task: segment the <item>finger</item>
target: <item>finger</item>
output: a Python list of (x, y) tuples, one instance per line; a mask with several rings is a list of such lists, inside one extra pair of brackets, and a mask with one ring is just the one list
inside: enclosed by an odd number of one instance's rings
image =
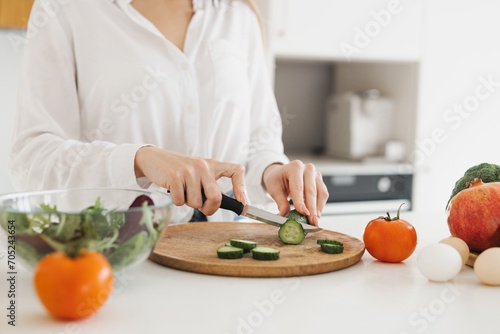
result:
[(290, 204), (288, 198), (284, 189), (280, 187), (276, 187), (276, 189), (272, 188), (267, 190), (270, 196), (271, 196), (276, 203), (278, 207), (279, 213), (281, 216), (285, 216), (290, 210)]
[(245, 173), (245, 169), (242, 165), (238, 164), (230, 163), (217, 163), (215, 167), (215, 178), (218, 179), (223, 176), (231, 179), (232, 184), (233, 192), (235, 199), (244, 204), (246, 204), (245, 185), (244, 181)]
[[(273, 180), (266, 183), (266, 190), (267, 192), (275, 202), (277, 205), (279, 210), (279, 214), (283, 216), (287, 214), (290, 210), (290, 205), (288, 196), (289, 194), (288, 188), (288, 184), (281, 182), (287, 178), (281, 177), (286, 169), (284, 164), (272, 164), (266, 169), (268, 180)], [(271, 175), (275, 176), (270, 179), (269, 178), (271, 166), (273, 170)], [(274, 178), (278, 175), (278, 179)]]
[(231, 182), (233, 186), (233, 190), (234, 196), (238, 202), (240, 202), (246, 205), (247, 203), (247, 198), (245, 192), (245, 175), (243, 172), (242, 174), (238, 173), (234, 174), (231, 178)]
[(297, 160), (292, 162), (286, 167), (289, 169), (286, 176), (285, 176), (288, 180), (290, 195), (292, 199), (295, 209), (300, 213), (309, 217), (310, 213), (305, 203), (304, 198), (304, 178), (303, 180), (304, 167), (303, 163)]
[(309, 211), (308, 220), (310, 224), (317, 226), (318, 224), (319, 218), (317, 210), (317, 198), (316, 171), (315, 166), (309, 163), (304, 166), (304, 177), (303, 175), (304, 183), (304, 189), (305, 205)]
[(202, 190), (201, 181), (195, 170), (189, 169), (185, 177), (185, 181), (186, 185), (185, 187), (186, 199), (186, 204), (191, 207), (198, 209), (203, 206), (203, 202), (201, 192)]
[(245, 170), (243, 166), (239, 165), (234, 165), (232, 170), (228, 171), (227, 175), (223, 175), (231, 178), (232, 186), (234, 195), (237, 200), (242, 203), (246, 205), (245, 183), (244, 179), (245, 175)]
[(169, 192), (172, 198), (172, 201), (174, 205), (179, 206), (186, 204), (185, 189), (183, 182), (178, 179), (173, 179), (170, 184), (165, 187)]
[(319, 172), (317, 172), (316, 180), (317, 188), (317, 208), (319, 219), (322, 215), (322, 213), (327, 202), (329, 198), (329, 194), (328, 189), (326, 185), (323, 180), (322, 174)]
[(222, 193), (216, 181), (212, 178), (207, 178), (209, 179), (202, 180), (202, 185), (205, 195), (206, 199), (199, 210), (208, 216), (212, 215), (220, 208), (222, 197)]

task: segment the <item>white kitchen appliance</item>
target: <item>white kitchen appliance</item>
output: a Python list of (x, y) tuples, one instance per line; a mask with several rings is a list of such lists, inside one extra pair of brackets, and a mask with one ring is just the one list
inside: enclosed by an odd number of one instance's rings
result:
[(384, 151), (386, 143), (393, 139), (392, 131), (393, 127), (393, 103), (391, 99), (382, 96), (378, 90), (373, 89), (360, 92), (348, 92), (340, 94), (335, 94), (327, 100), (326, 125), (326, 154), (332, 157), (338, 158), (359, 160), (370, 157), (384, 156)]

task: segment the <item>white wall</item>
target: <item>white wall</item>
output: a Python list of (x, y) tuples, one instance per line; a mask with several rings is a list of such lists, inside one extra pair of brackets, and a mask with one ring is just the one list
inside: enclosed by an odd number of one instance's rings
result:
[[(0, 193), (8, 193), (14, 190), (8, 175), (8, 152), (10, 148), (16, 105), (17, 91), (21, 66), (22, 50), (22, 45), (12, 42), (12, 35), (22, 36), (22, 32), (17, 30), (0, 29), (0, 113), (1, 117), (0, 128)], [(19, 41), (18, 37), (16, 40)]]
[[(424, 38), (425, 45), (421, 64), (419, 106), (419, 119), (417, 129), (417, 152), (415, 160), (416, 170), (415, 209), (443, 210), (456, 180), (471, 166), (483, 162), (500, 163), (500, 98), (500, 45), (498, 38), (500, 23), (498, 19), (499, 5), (497, 0), (480, 0), (472, 2), (464, 0), (429, 1), (426, 13), (426, 30)], [(470, 102), (470, 111), (468, 116), (453, 115), (453, 121), (444, 118), (449, 109)], [(490, 77), (499, 85), (492, 93), (481, 87), (480, 77)], [(474, 97), (477, 88), (479, 93), (487, 95), (482, 101)], [(443, 133), (432, 140), (432, 132)], [(475, 100), (479, 102), (477, 106), (472, 105)]]

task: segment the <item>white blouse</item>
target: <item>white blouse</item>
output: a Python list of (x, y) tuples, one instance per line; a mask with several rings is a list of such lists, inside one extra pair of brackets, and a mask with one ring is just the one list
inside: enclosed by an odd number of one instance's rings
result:
[[(147, 179), (136, 179), (134, 172), (135, 152), (144, 145), (151, 145), (194, 156), (243, 164), (246, 169), (246, 186), (248, 199), (255, 204), (269, 204), (269, 198), (261, 187), (262, 171), (273, 162), (289, 162), (283, 151), (281, 119), (267, 73), (259, 25), (255, 14), (243, 0), (193, 0), (194, 14), (188, 28), (183, 52), (168, 40), (145, 18), (132, 7), (129, 0), (67, 0), (58, 2), (58, 6), (45, 6), (37, 0), (32, 10), (28, 27), (19, 98), (19, 107), (15, 125), (10, 167), (13, 183), (18, 190), (25, 190), (82, 187), (106, 187), (145, 188), (152, 185)], [(179, 220), (185, 219), (193, 213), (189, 207), (177, 208)], [(230, 192), (231, 186), (229, 179), (221, 179), (219, 183), (223, 191)], [(209, 220), (220, 220), (221, 216), (216, 214)]]

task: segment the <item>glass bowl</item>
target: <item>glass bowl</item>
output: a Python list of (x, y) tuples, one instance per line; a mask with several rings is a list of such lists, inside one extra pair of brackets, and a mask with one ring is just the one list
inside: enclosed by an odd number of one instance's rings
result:
[(51, 190), (0, 195), (0, 234), (10, 259), (32, 270), (43, 256), (54, 251), (64, 251), (76, 254), (82, 249), (97, 251), (106, 256), (114, 270), (118, 270), (135, 265), (147, 258), (152, 250), (163, 230), (170, 222), (172, 200), (167, 192), (129, 189), (92, 188), (87, 189)]

